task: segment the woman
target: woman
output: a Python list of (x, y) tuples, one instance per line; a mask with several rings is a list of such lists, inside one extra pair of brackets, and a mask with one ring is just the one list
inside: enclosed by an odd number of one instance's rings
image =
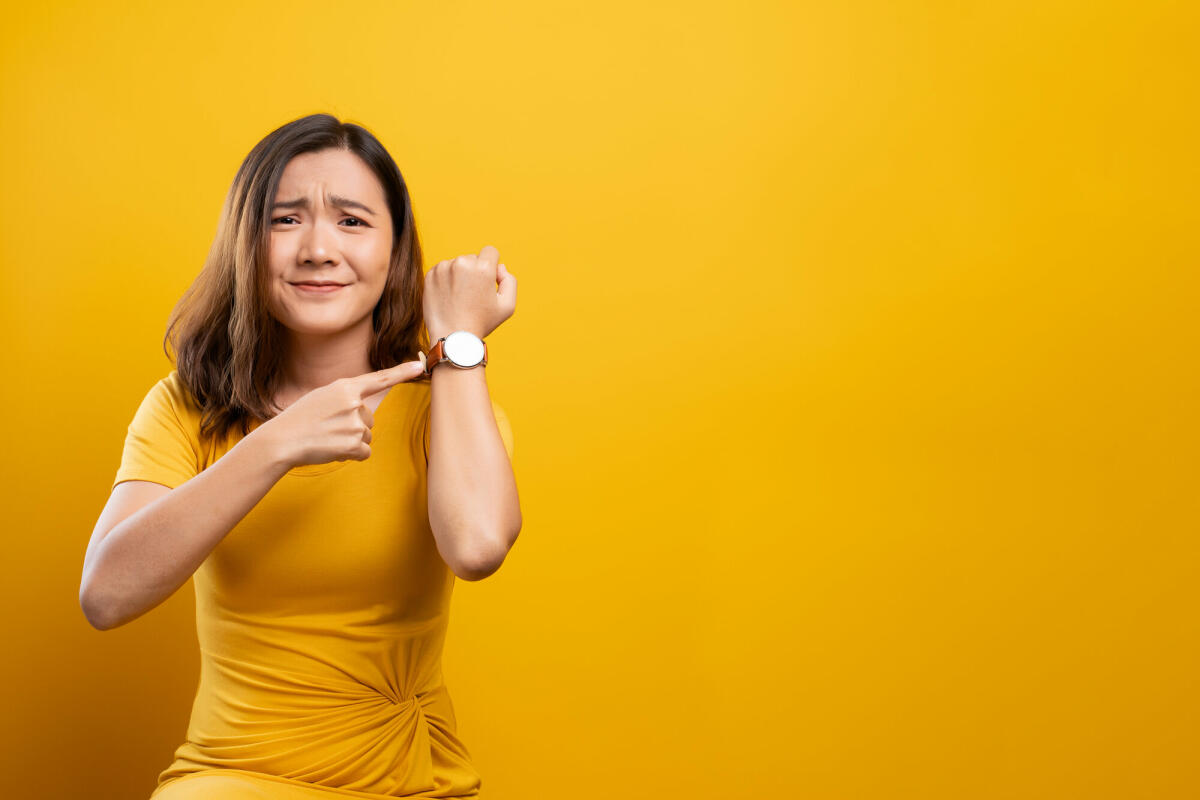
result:
[(476, 797), (482, 783), (461, 740), (439, 665), (454, 577), (477, 581), (497, 570), (521, 528), (510, 425), (487, 391), (481, 340), (515, 312), (516, 284), (492, 247), (437, 264), (426, 276), (405, 182), (390, 155), (369, 131), (321, 113), (296, 120), (267, 135), (246, 158), (233, 181), (207, 265), (171, 315), (166, 338), (176, 349), (175, 369), (148, 391), (129, 427), (113, 490), (88, 546), (79, 600), (90, 622), (102, 630), (122, 625), (161, 603), (194, 575), (201, 674), (187, 735), (151, 796), (157, 800), (195, 798)]

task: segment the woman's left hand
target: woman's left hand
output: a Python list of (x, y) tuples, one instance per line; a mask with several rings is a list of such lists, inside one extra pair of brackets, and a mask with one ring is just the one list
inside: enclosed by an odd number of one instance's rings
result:
[(499, 264), (498, 250), (491, 245), (482, 247), (478, 255), (460, 255), (453, 259), (438, 262), (424, 277), (423, 311), (425, 324), (432, 343), (456, 330), (468, 330), (483, 339), (514, 313), (516, 302), (516, 278), (508, 272), (504, 264)]

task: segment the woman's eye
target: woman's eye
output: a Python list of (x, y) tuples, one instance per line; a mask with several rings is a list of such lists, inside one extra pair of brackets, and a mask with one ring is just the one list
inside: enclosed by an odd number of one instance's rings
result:
[[(272, 224), (281, 224), (288, 220), (295, 222), (295, 218), (290, 216), (283, 216), (272, 220)], [(359, 227), (367, 225), (363, 220), (355, 217), (349, 217), (344, 221), (351, 221), (357, 223), (350, 227)]]

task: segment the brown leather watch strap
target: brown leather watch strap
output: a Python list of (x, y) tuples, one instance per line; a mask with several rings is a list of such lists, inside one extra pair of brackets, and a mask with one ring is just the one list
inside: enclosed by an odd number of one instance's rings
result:
[(437, 341), (430, 349), (426, 357), (425, 371), (427, 375), (432, 375), (433, 367), (445, 359), (444, 352), (444, 338)]
[[(442, 337), (431, 347), (427, 355), (425, 373), (428, 375), (432, 375), (433, 368), (438, 364), (445, 362), (450, 363), (457, 368), (444, 353), (444, 343), (445, 337)], [(482, 360), (477, 366), (486, 366), (488, 361), (488, 347), (486, 341), (482, 341), (484, 350)], [(474, 367), (467, 367), (466, 369), (470, 369)]]

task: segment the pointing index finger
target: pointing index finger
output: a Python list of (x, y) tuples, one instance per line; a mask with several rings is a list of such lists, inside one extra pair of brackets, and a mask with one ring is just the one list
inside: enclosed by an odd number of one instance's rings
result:
[(362, 399), (399, 383), (411, 380), (421, 375), (424, 371), (424, 364), (418, 360), (399, 363), (392, 367), (361, 375), (360, 390)]

